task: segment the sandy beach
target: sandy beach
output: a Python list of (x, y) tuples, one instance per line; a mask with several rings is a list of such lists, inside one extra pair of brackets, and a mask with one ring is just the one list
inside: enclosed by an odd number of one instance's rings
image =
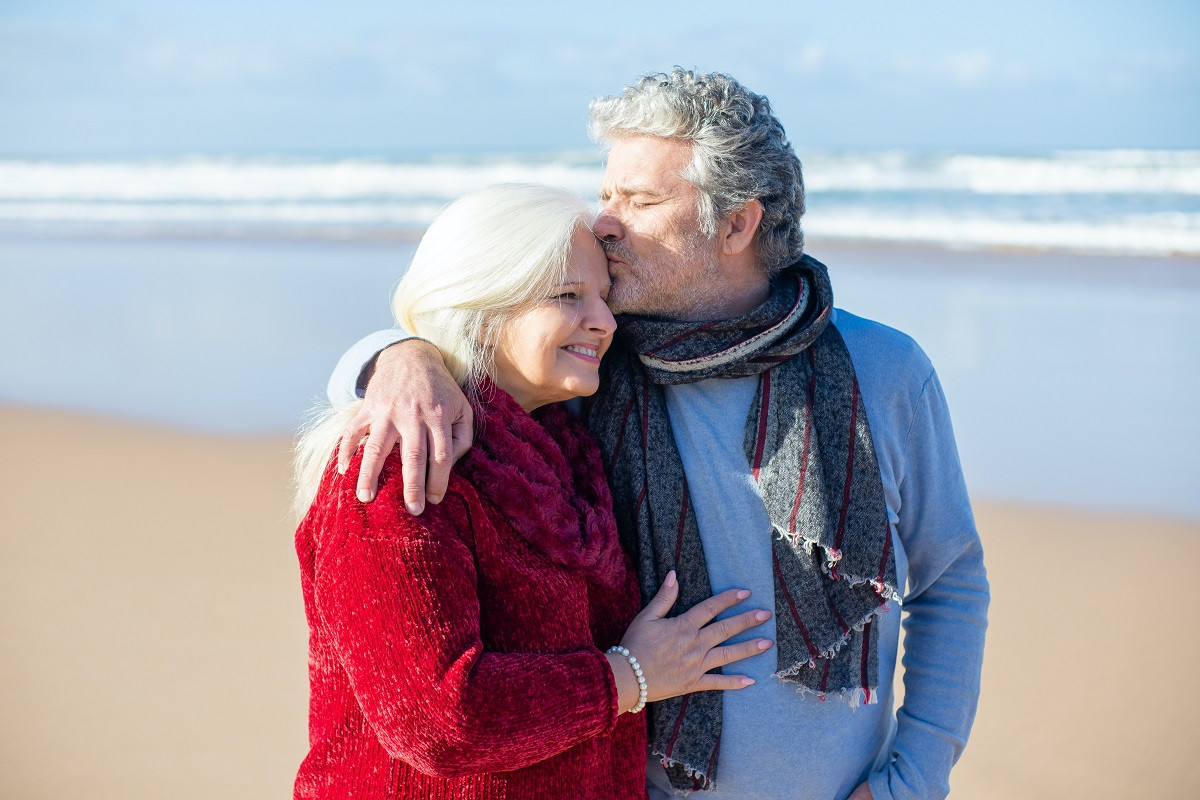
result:
[[(4, 651), (0, 675), (0, 796), (8, 798), (282, 798), (290, 796), (291, 780), (306, 743), (306, 636), (288, 514), (287, 438), (227, 438), (184, 434), (57, 412), (6, 407), (0, 411), (0, 435), (9, 454), (0, 470), (0, 589)], [(1200, 693), (1187, 668), (1200, 654), (1200, 634), (1187, 619), (1189, 583), (1172, 577), (1172, 567), (1200, 559), (1200, 523), (978, 502), (977, 513), (994, 591), (982, 701), (972, 740), (952, 779), (953, 796), (965, 798), (1189, 798), (1200, 779), (1190, 740), (1200, 715)]]
[(294, 432), (329, 394), (345, 396), (361, 366), (353, 343), (394, 324), (391, 300), (430, 226), (454, 200), (491, 184), (525, 182), (558, 186), (586, 200), (647, 274), (714, 255), (689, 286), (713, 302), (686, 315), (700, 321), (744, 288), (743, 261), (765, 260), (765, 227), (746, 251), (691, 238), (691, 192), (630, 126), (641, 96), (657, 120), (644, 131), (698, 144), (682, 177), (724, 209), (724, 178), (755, 187), (768, 227), (780, 213), (800, 222), (805, 253), (827, 265), (833, 286), (832, 330), (896, 329), (917, 344), (873, 373), (926, 370), (919, 396), (889, 398), (894, 410), (948, 407), (953, 426), (938, 423), (939, 445), (954, 441), (982, 535), (993, 594), (978, 721), (951, 781), (952, 797), (975, 800), (1200, 798), (1200, 688), (1190, 673), (1200, 654), (1200, 626), (1191, 620), (1191, 576), (1200, 557), (1200, 413), (1200, 65), (1200, 3), (1040, 4), (965, 2), (931, 8), (877, 5), (857, 16), (836, 4), (768, 2), (732, 15), (727, 4), (608, 3), (600, 26), (592, 6), (540, 8), (484, 3), (298, 3), (0, 2), (0, 549), (0, 800), (267, 800), (288, 798), (308, 744), (308, 634), (294, 544), (290, 464)]

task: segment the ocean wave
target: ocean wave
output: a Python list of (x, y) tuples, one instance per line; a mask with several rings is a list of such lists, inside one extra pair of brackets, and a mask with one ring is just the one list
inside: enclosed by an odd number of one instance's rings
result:
[[(446, 204), (470, 190), (501, 181), (549, 182), (593, 199), (603, 177), (603, 157), (593, 151), (535, 155), (435, 156), (417, 159), (196, 157), (113, 161), (0, 160), (0, 230), (51, 235), (138, 235), (179, 232), (223, 236), (254, 234), (297, 236), (412, 235), (429, 223)], [(1058, 152), (1043, 155), (925, 154), (904, 151), (808, 152), (804, 163), (810, 210), (804, 227), (815, 238), (919, 242), (954, 247), (1010, 247), (1164, 254), (1200, 254), (1200, 151), (1103, 150)]]
[(933, 156), (901, 152), (814, 154), (804, 159), (806, 187), (811, 191), (914, 192), (968, 192), (978, 194), (1019, 195), (1070, 194), (1158, 194), (1200, 195), (1200, 151), (1165, 151), (1117, 150), (1109, 151), (1067, 151), (1045, 156), (973, 155), (963, 154)]
[(0, 199), (19, 200), (171, 201), (340, 200), (429, 197), (449, 200), (489, 184), (518, 181), (546, 183), (594, 195), (603, 171), (599, 166), (503, 161), (492, 163), (450, 163), (392, 162), (348, 159), (326, 162), (267, 162), (232, 159), (186, 159), (175, 161), (62, 163), (58, 162), (0, 161)]
[[(473, 159), (434, 158), (408, 161), (349, 159), (318, 161), (198, 157), (169, 160), (115, 161), (40, 161), (0, 160), (0, 200), (221, 201), (346, 200), (392, 198), (452, 198), (491, 183), (518, 181), (550, 183), (593, 197), (603, 177), (603, 163), (598, 155), (565, 154), (540, 157)], [(1107, 150), (1103, 151), (1065, 151), (1042, 156), (952, 154), (932, 155), (895, 151), (833, 153), (817, 151), (805, 154), (806, 185), (809, 191), (906, 192), (967, 192), (979, 194), (1157, 194), (1200, 195), (1200, 151)]]
[(1172, 212), (1124, 215), (1102, 221), (997, 219), (973, 215), (929, 214), (920, 216), (880, 213), (867, 210), (844, 210), (832, 213), (814, 212), (807, 217), (806, 234), (810, 239), (915, 243), (968, 248), (1003, 248), (1156, 255), (1200, 255), (1200, 214)]
[(250, 223), (315, 226), (331, 224), (427, 226), (445, 206), (440, 203), (220, 203), (72, 203), (0, 202), (0, 222), (19, 223), (135, 223), (144, 225), (167, 224)]

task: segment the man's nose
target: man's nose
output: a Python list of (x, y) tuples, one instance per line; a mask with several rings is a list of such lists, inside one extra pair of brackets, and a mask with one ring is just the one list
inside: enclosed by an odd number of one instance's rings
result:
[(617, 241), (624, 238), (625, 234), (623, 226), (618, 218), (613, 214), (607, 210), (602, 210), (596, 219), (593, 226), (593, 231), (597, 238), (603, 241)]

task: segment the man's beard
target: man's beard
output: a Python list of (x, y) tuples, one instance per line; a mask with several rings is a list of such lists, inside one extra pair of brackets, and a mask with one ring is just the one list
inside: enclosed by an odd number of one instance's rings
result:
[(604, 251), (623, 263), (627, 271), (636, 278), (621, 278), (615, 275), (608, 302), (613, 314), (630, 314), (678, 320), (702, 320), (725, 295), (718, 262), (710, 240), (699, 235), (689, 240), (686, 250), (678, 259), (679, 263), (690, 265), (689, 276), (672, 288), (650, 283), (649, 278), (663, 275), (663, 271), (647, 264), (622, 242), (601, 242)]

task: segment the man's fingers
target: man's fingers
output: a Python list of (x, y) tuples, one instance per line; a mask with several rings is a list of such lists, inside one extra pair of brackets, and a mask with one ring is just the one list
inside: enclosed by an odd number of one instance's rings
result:
[(425, 493), (425, 499), (435, 504), (440, 502), (446, 491), (453, 462), (451, 458), (452, 438), (452, 427), (443, 415), (435, 421), (431, 421), (428, 431), (430, 447)]
[(473, 439), (473, 411), (469, 404), (464, 401), (461, 413), (451, 426), (451, 456), (455, 462), (465, 454), (471, 446)]
[(705, 627), (700, 631), (699, 640), (706, 647), (713, 648), (732, 637), (737, 635), (770, 619), (771, 612), (761, 609), (756, 609), (732, 616), (710, 624)]
[(419, 434), (404, 438), (401, 449), (402, 471), (406, 508), (414, 515), (419, 515), (423, 512), (425, 503), (425, 479), (428, 466), (428, 449), (425, 435)]
[(719, 614), (749, 597), (751, 593), (747, 590), (741, 589), (730, 589), (698, 603), (680, 615), (680, 619), (697, 628), (701, 628), (710, 622)]
[(375, 499), (379, 476), (387, 457), (395, 445), (397, 438), (395, 430), (387, 425), (383, 434), (376, 427), (372, 429), (363, 448), (363, 456), (356, 491), (358, 499), (363, 502), (371, 502)]
[(668, 613), (678, 597), (678, 583), (674, 570), (670, 570), (659, 590), (642, 611), (640, 615), (646, 615), (651, 618), (661, 619)]
[(369, 430), (369, 419), (360, 413), (354, 417), (344, 431), (338, 447), (337, 460), (339, 474), (345, 474), (349, 467), (349, 463)]
[(701, 667), (706, 671), (757, 655), (770, 648), (773, 643), (767, 639), (757, 639), (746, 642), (713, 648), (707, 653)]
[(742, 689), (754, 684), (754, 680), (748, 677), (740, 675), (727, 675), (708, 673), (701, 676), (695, 686), (695, 691), (725, 690), (733, 690)]

